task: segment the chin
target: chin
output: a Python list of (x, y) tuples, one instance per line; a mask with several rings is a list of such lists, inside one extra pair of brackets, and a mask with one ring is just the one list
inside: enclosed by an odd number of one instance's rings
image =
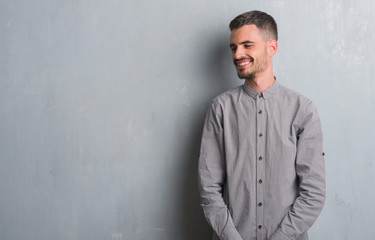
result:
[(253, 72), (237, 71), (238, 77), (241, 79), (253, 79), (255, 77), (255, 73)]

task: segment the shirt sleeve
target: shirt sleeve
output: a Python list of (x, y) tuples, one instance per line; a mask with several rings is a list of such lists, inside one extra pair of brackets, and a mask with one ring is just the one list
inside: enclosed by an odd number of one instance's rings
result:
[(242, 239), (235, 226), (229, 210), (224, 201), (222, 193), (226, 177), (223, 137), (222, 115), (221, 106), (217, 103), (213, 102), (210, 107), (207, 113), (204, 125), (201, 143), (201, 147), (198, 166), (199, 188), (201, 200), (201, 204), (206, 218), (208, 222), (221, 240), (242, 240)]
[(299, 195), (296, 199), (292, 207), (288, 212), (277, 229), (269, 240), (292, 240), (296, 239), (304, 232), (313, 225), (323, 207), (325, 199), (325, 168), (323, 146), (323, 137), (321, 123), (316, 109), (312, 102), (309, 102), (301, 113), (299, 128), (297, 133), (296, 173), (299, 178)]

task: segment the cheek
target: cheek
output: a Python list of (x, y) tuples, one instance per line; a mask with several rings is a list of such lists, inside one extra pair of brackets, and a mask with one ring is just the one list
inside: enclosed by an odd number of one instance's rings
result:
[(257, 56), (257, 52), (256, 49), (255, 49), (251, 48), (253, 49), (249, 49), (246, 51), (246, 55), (249, 56), (253, 57)]

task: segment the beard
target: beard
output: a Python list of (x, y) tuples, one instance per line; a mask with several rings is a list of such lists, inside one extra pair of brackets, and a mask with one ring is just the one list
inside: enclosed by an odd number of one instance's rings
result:
[(267, 56), (266, 48), (265, 47), (263, 54), (256, 59), (258, 59), (256, 62), (254, 58), (250, 57), (251, 63), (253, 65), (250, 69), (246, 71), (245, 69), (242, 71), (237, 70), (238, 77), (241, 79), (252, 80), (259, 74), (263, 72), (264, 72), (267, 67), (268, 63)]

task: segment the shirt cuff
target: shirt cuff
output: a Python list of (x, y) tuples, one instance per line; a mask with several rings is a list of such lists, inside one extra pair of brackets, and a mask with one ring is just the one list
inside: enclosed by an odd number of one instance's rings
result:
[(280, 230), (281, 229), (277, 229), (273, 234), (269, 240), (294, 240), (291, 238)]
[(242, 240), (242, 238), (235, 227), (225, 227), (219, 236), (220, 240)]

